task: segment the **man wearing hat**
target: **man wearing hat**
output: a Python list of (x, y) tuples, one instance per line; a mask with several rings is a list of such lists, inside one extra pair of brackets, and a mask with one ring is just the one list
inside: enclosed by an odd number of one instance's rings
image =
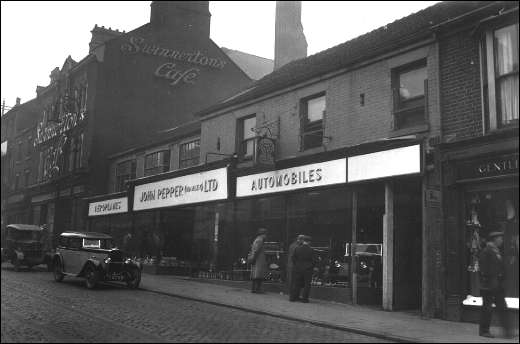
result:
[(504, 287), (503, 283), (505, 270), (504, 260), (499, 248), (503, 245), (504, 232), (493, 231), (488, 235), (486, 247), (482, 251), (479, 256), (480, 274), (480, 286), (483, 303), (481, 310), (479, 329), (479, 336), (492, 338), (493, 337), (490, 333), (490, 326), (492, 315), (492, 304), (495, 303), (496, 308), (499, 312), (499, 316), (501, 324), (509, 337), (510, 334), (507, 322), (506, 313), (507, 306), (505, 300)]
[(299, 298), (300, 290), (303, 288), (301, 301), (305, 303), (309, 302), (308, 298), (309, 296), (313, 271), (314, 265), (314, 250), (310, 247), (311, 237), (307, 235), (303, 237), (303, 241), (301, 245), (295, 248), (292, 259), (293, 263), (293, 277), (294, 281), (292, 282), (293, 286), (290, 297), (290, 301), (297, 301)]
[(287, 263), (286, 269), (287, 281), (286, 279), (288, 295), (289, 294), (290, 294), (293, 288), (293, 280), (294, 282), (293, 273), (293, 263), (292, 259), (294, 254), (295, 249), (300, 246), (303, 242), (305, 236), (303, 235), (298, 235), (293, 243), (289, 246), (288, 250)]
[(252, 244), (251, 251), (248, 257), (249, 262), (252, 264), (251, 272), (252, 288), (251, 293), (262, 293), (261, 288), (262, 283), (264, 279), (266, 273), (268, 269), (267, 262), (264, 250), (264, 242), (267, 235), (267, 230), (264, 228), (260, 228), (257, 233), (257, 236)]

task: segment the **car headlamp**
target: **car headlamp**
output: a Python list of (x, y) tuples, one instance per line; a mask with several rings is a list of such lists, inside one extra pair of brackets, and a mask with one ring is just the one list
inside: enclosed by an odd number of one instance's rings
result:
[(108, 257), (104, 260), (105, 264), (106, 264), (110, 263), (111, 259), (112, 258)]

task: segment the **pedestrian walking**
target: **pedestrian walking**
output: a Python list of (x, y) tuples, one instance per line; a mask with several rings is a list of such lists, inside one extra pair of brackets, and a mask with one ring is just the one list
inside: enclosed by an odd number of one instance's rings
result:
[(262, 293), (261, 286), (268, 268), (266, 256), (264, 250), (264, 244), (267, 234), (267, 230), (264, 228), (260, 228), (257, 233), (257, 236), (252, 244), (250, 253), (248, 255), (248, 263), (252, 265), (251, 272), (252, 288), (251, 293)]
[(490, 325), (492, 317), (492, 304), (494, 303), (498, 312), (501, 325), (504, 329), (507, 337), (511, 335), (507, 321), (507, 317), (506, 313), (507, 307), (505, 300), (504, 286), (505, 274), (505, 266), (504, 259), (499, 249), (503, 244), (504, 232), (493, 232), (489, 233), (486, 246), (479, 255), (480, 275), (480, 286), (483, 303), (480, 316), (479, 335), (485, 337), (493, 338), (490, 332)]
[[(309, 303), (309, 296), (313, 271), (315, 261), (313, 249), (310, 247), (311, 237), (309, 236), (304, 236), (302, 245), (296, 247), (292, 258), (293, 262), (293, 288), (291, 292), (290, 301), (293, 302), (299, 300), (305, 303)], [(303, 287), (303, 290), (301, 299), (299, 298), (300, 292)]]
[(293, 243), (289, 246), (288, 251), (287, 261), (286, 272), (286, 279), (287, 291), (290, 296), (291, 291), (293, 287), (292, 283), (294, 279), (293, 276), (293, 263), (292, 259), (294, 254), (294, 250), (298, 247), (303, 243), (304, 235), (298, 235)]

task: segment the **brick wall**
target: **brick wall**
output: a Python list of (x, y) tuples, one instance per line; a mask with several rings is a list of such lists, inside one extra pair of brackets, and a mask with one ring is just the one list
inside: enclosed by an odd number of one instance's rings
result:
[(447, 37), (441, 38), (439, 45), (441, 90), (442, 104), (442, 127), (444, 140), (457, 141), (482, 135), (482, 119), (480, 73), (479, 45), (476, 37), (471, 36), (469, 30)]
[[(391, 73), (393, 68), (427, 57), (429, 88), (428, 94), (430, 119), (430, 135), (439, 135), (440, 126), (438, 96), (437, 47), (434, 43), (427, 46), (392, 57), (317, 83), (291, 91), (221, 115), (201, 121), (201, 157), (204, 158), (206, 152), (217, 152), (217, 142), (220, 141), (220, 153), (230, 154), (236, 151), (235, 143), (237, 119), (253, 114), (257, 114), (257, 126), (280, 118), (280, 134), (278, 138), (278, 150), (277, 159), (282, 159), (350, 146), (393, 136), (395, 133), (392, 127), (393, 119), (392, 109), (393, 103), (392, 96)], [(300, 121), (299, 114), (300, 99), (325, 91), (326, 93), (326, 112), (324, 122), (325, 130), (323, 135), (331, 137), (331, 140), (324, 140), (325, 146), (300, 152), (299, 147)], [(365, 105), (360, 105), (360, 96), (363, 92), (365, 96)], [(207, 161), (214, 161), (223, 157), (211, 156)]]

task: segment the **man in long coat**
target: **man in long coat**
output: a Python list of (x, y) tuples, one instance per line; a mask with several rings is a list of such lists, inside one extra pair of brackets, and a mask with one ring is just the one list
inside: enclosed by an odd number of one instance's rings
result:
[(288, 251), (287, 259), (286, 274), (286, 278), (287, 288), (288, 294), (290, 294), (292, 289), (293, 289), (293, 283), (292, 283), (294, 279), (293, 276), (293, 263), (292, 259), (294, 254), (295, 249), (301, 245), (305, 236), (303, 235), (298, 235), (295, 241), (289, 246)]
[(251, 293), (262, 293), (261, 288), (262, 283), (264, 279), (266, 273), (268, 269), (266, 256), (264, 250), (264, 244), (267, 234), (267, 230), (263, 228), (260, 228), (257, 233), (257, 236), (254, 241), (251, 248), (251, 261), (252, 265), (251, 272), (252, 288)]
[(485, 337), (493, 337), (489, 331), (492, 315), (492, 305), (494, 302), (499, 313), (500, 322), (506, 333), (506, 336), (510, 336), (510, 330), (507, 321), (507, 317), (506, 313), (507, 307), (505, 300), (504, 286), (505, 274), (505, 266), (504, 259), (499, 249), (503, 244), (504, 232), (491, 232), (488, 236), (488, 241), (485, 248), (481, 252), (479, 257), (480, 271), (480, 286), (483, 303), (481, 310), (479, 329), (479, 335)]
[(294, 273), (293, 288), (290, 297), (290, 301), (298, 301), (301, 288), (303, 288), (301, 301), (305, 303), (309, 302), (308, 298), (309, 296), (315, 259), (313, 250), (310, 246), (311, 237), (305, 235), (302, 245), (297, 247), (294, 252), (292, 260), (293, 260), (293, 269)]

